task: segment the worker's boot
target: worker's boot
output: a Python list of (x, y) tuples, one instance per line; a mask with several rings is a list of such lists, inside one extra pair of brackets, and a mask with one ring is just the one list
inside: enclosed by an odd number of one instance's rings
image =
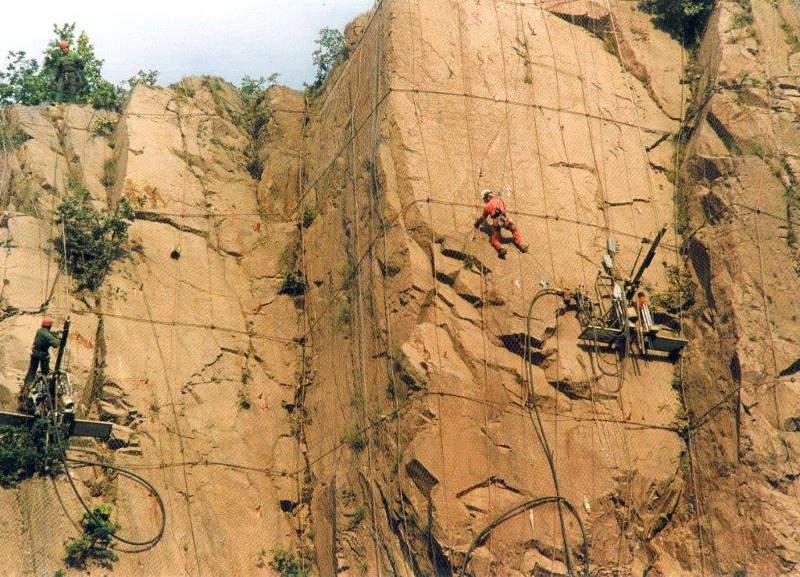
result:
[(521, 253), (528, 253), (529, 249), (529, 245), (520, 243), (516, 245), (518, 249)]
[(502, 249), (498, 250), (498, 257), (502, 259), (505, 259), (507, 254), (507, 250), (504, 248), (500, 248)]

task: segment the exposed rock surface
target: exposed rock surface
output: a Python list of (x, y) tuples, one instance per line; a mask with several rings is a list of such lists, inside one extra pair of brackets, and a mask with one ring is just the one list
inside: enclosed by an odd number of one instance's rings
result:
[[(350, 56), (308, 103), (295, 91), (275, 87), (270, 93), (271, 118), (256, 156), (264, 173), (253, 175), (252, 136), (241, 125), (245, 104), (235, 90), (214, 78), (188, 79), (171, 89), (137, 88), (118, 117), (76, 107), (11, 108), (7, 116), (31, 138), (3, 156), (0, 175), (2, 285), (0, 289), (0, 403), (11, 408), (27, 363), (29, 341), (42, 312), (74, 319), (69, 366), (80, 391), (81, 413), (115, 423), (112, 441), (80, 448), (138, 471), (155, 483), (168, 505), (167, 533), (154, 550), (122, 556), (111, 575), (268, 575), (272, 548), (291, 547), (321, 576), (456, 574), (474, 537), (508, 508), (557, 493), (539, 433), (550, 443), (560, 494), (578, 509), (590, 544), (592, 575), (793, 574), (800, 559), (796, 495), (798, 398), (796, 197), (800, 186), (799, 102), (796, 5), (782, 0), (719, 1), (698, 52), (691, 57), (630, 1), (520, 2), (385, 0), (346, 29)], [(662, 299), (675, 292), (676, 271), (688, 266), (695, 297), (675, 319), (691, 343), (681, 362), (664, 357), (625, 361), (580, 343), (576, 310), (557, 295), (540, 298), (527, 321), (530, 301), (544, 287), (567, 290), (592, 287), (610, 237), (619, 245), (618, 268), (627, 274), (662, 226), (670, 231), (644, 281)], [(0, 574), (52, 576), (80, 510), (64, 478), (31, 480), (0, 494)], [(130, 259), (115, 264), (98, 293), (80, 293), (58, 264), (52, 211), (76, 177), (100, 207), (128, 198), (135, 208)], [(469, 558), (473, 575), (562, 575), (582, 560), (578, 525), (567, 519), (567, 556), (555, 507), (546, 505), (499, 525)], [(98, 471), (80, 469), (73, 474), (86, 494), (113, 503), (124, 532), (142, 538), (155, 530), (158, 508), (142, 491)], [(500, 190), (532, 250), (496, 259), (485, 230), (472, 229), (482, 188)], [(280, 294), (288, 273), (305, 275), (304, 297)], [(117, 123), (112, 136), (95, 134), (100, 116)]]

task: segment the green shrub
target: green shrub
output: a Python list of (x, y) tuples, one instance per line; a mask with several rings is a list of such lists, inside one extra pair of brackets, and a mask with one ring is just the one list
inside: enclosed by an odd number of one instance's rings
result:
[(671, 313), (675, 313), (689, 308), (694, 304), (695, 300), (696, 287), (690, 271), (685, 266), (679, 270), (677, 266), (671, 265), (666, 266), (666, 274), (668, 283), (668, 287), (666, 291), (652, 294), (651, 301), (654, 306), (665, 310)]
[(92, 133), (94, 136), (107, 137), (112, 136), (117, 127), (117, 120), (110, 118), (101, 118), (96, 119), (92, 125)]
[(693, 44), (701, 33), (713, 9), (715, 0), (639, 0), (639, 7), (644, 11), (653, 15), (655, 24), (660, 28), (671, 34), (674, 38), (679, 39), (683, 38), (686, 44)]
[(305, 229), (309, 228), (313, 223), (316, 216), (314, 211), (309, 207), (305, 207), (303, 211), (302, 218), (302, 227)]
[(112, 540), (119, 527), (111, 521), (112, 507), (107, 504), (100, 504), (90, 513), (85, 513), (81, 521), (82, 535), (76, 538), (68, 540), (64, 545), (66, 554), (65, 563), (69, 566), (84, 569), (90, 561), (94, 561), (103, 567), (110, 568), (113, 562), (117, 560), (117, 556), (110, 548)]
[(116, 181), (117, 173), (117, 162), (116, 158), (110, 158), (105, 161), (103, 169), (103, 174), (101, 178), (101, 183), (107, 188), (111, 188)]
[(362, 522), (366, 516), (367, 510), (364, 505), (359, 505), (353, 512), (350, 517), (347, 527), (348, 530), (352, 530), (358, 527)]
[(99, 109), (115, 111), (119, 111), (121, 107), (121, 102), (126, 94), (125, 90), (120, 87), (115, 85), (110, 82), (100, 79), (88, 100), (95, 109)]
[(0, 427), (0, 485), (7, 487), (12, 486), (20, 481), (37, 473), (43, 472), (58, 459), (58, 449), (52, 444), (47, 448), (45, 441), (47, 425), (44, 421), (37, 421), (32, 428), (20, 427)]
[(364, 431), (356, 426), (354, 426), (346, 431), (343, 438), (344, 443), (351, 448), (354, 452), (358, 453), (364, 450), (367, 445), (367, 440)]
[(121, 199), (114, 211), (98, 210), (93, 207), (89, 193), (82, 187), (66, 195), (57, 212), (57, 223), (63, 226), (64, 239), (60, 236), (53, 240), (62, 263), (66, 263), (68, 270), (77, 281), (79, 290), (87, 289), (93, 291), (100, 287), (111, 264), (129, 255), (126, 243), (128, 236), (128, 228), (133, 217), (133, 211), (127, 199)]
[(300, 296), (304, 294), (306, 289), (306, 284), (302, 273), (293, 271), (287, 274), (283, 282), (279, 292), (286, 295), (293, 296)]
[(338, 63), (347, 59), (349, 55), (348, 48), (343, 33), (335, 29), (325, 27), (320, 30), (318, 39), (316, 40), (317, 48), (312, 54), (313, 62), (317, 69), (315, 82), (312, 87), (312, 92), (318, 90), (324, 83), (331, 71)]
[(31, 138), (28, 134), (23, 131), (17, 126), (10, 121), (7, 120), (4, 115), (0, 115), (0, 148), (6, 148), (15, 149)]
[(270, 568), (279, 573), (280, 577), (310, 577), (310, 567), (304, 567), (299, 557), (289, 550), (285, 548), (277, 548), (273, 550), (273, 557), (269, 564)]
[(259, 181), (263, 173), (264, 167), (263, 159), (258, 156), (258, 152), (249, 152), (250, 146), (246, 152), (248, 159), (246, 165), (246, 169), (253, 179)]
[(143, 70), (140, 69), (136, 74), (131, 77), (126, 81), (130, 90), (134, 89), (136, 85), (141, 84), (152, 87), (156, 85), (158, 80), (159, 72), (153, 69)]
[(278, 74), (273, 74), (266, 77), (253, 78), (249, 76), (245, 76), (240, 83), (239, 90), (244, 100), (244, 110), (233, 119), (237, 125), (246, 132), (250, 139), (244, 151), (247, 159), (246, 167), (251, 176), (256, 180), (260, 180), (264, 167), (263, 160), (259, 154), (267, 136), (266, 127), (273, 113), (268, 91), (277, 82)]
[(245, 98), (259, 98), (271, 87), (275, 85), (279, 77), (279, 73), (274, 73), (270, 75), (254, 78), (247, 75), (243, 77), (240, 83), (239, 90)]
[(337, 313), (337, 325), (341, 327), (345, 327), (350, 325), (351, 319), (351, 310), (349, 302), (343, 302), (339, 307)]

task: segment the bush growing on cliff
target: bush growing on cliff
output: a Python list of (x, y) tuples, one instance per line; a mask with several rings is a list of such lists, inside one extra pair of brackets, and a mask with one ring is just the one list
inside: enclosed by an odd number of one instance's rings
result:
[(299, 557), (289, 550), (284, 548), (275, 548), (272, 559), (269, 563), (270, 568), (279, 573), (280, 577), (309, 577), (310, 573), (310, 568), (304, 565)]
[(701, 33), (714, 6), (715, 0), (639, 0), (639, 7), (646, 12), (653, 15), (655, 24), (677, 39), (683, 39), (686, 44), (693, 44)]
[(93, 291), (100, 287), (111, 264), (127, 255), (128, 228), (133, 217), (133, 211), (127, 199), (121, 199), (113, 211), (95, 209), (87, 189), (79, 188), (66, 195), (57, 212), (57, 223), (63, 226), (63, 239), (60, 234), (54, 241), (59, 256), (77, 282), (79, 291), (85, 289)]
[(656, 307), (664, 310), (672, 314), (677, 314), (679, 311), (689, 309), (695, 302), (696, 285), (688, 268), (684, 267), (679, 270), (677, 266), (669, 265), (665, 269), (668, 286), (666, 290), (661, 292), (655, 292), (651, 297), (652, 304)]
[(238, 126), (246, 132), (250, 139), (244, 151), (247, 160), (246, 167), (248, 171), (255, 180), (260, 180), (264, 167), (260, 152), (267, 135), (266, 127), (272, 115), (272, 110), (269, 97), (269, 89), (276, 84), (279, 74), (274, 74), (264, 77), (255, 78), (248, 76), (243, 77), (240, 83), (239, 90), (244, 99), (244, 110), (235, 120)]
[(31, 137), (12, 122), (6, 118), (4, 111), (0, 111), (0, 148), (5, 149), (15, 149), (31, 138)]
[(326, 27), (320, 30), (318, 39), (315, 41), (318, 46), (313, 53), (312, 57), (314, 65), (317, 67), (316, 79), (312, 87), (312, 92), (317, 90), (322, 86), (332, 69), (340, 62), (348, 58), (349, 53), (344, 35), (341, 31)]
[(53, 445), (47, 448), (44, 442), (44, 438), (47, 426), (45, 422), (37, 422), (32, 428), (16, 427), (0, 427), (0, 485), (7, 487), (12, 486), (24, 479), (44, 470), (55, 461), (58, 455), (57, 450)]
[(155, 86), (157, 83), (159, 72), (152, 69), (140, 70), (126, 81), (130, 90), (134, 89), (136, 85), (141, 84), (151, 87)]
[(82, 535), (76, 538), (68, 540), (64, 545), (66, 554), (65, 562), (68, 566), (78, 568), (85, 568), (90, 561), (95, 561), (103, 567), (110, 568), (113, 562), (117, 560), (117, 556), (110, 548), (113, 537), (118, 530), (118, 526), (111, 521), (112, 507), (107, 504), (101, 504), (93, 509), (91, 513), (85, 513), (81, 521)]

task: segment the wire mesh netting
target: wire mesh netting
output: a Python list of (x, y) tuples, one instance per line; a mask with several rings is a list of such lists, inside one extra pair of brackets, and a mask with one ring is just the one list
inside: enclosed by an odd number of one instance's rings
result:
[[(732, 132), (721, 150), (703, 149), (701, 121), (690, 139), (678, 135), (689, 95), (679, 83), (686, 53), (675, 41), (668, 45), (676, 85), (668, 99), (640, 80), (629, 38), (635, 25), (616, 3), (384, 1), (353, 25), (349, 58), (306, 105), (298, 94), (274, 103), (264, 176), (257, 183), (245, 168), (247, 135), (236, 123), (242, 103), (214, 79), (188, 80), (171, 91), (142, 88), (133, 93), (112, 142), (95, 133), (96, 114), (76, 107), (10, 111), (31, 137), (22, 152), (5, 149), (0, 189), (7, 212), (3, 231), (4, 379), (17, 383), (25, 370), (29, 337), (43, 312), (76, 323), (68, 361), (87, 411), (131, 429), (133, 441), (116, 450), (74, 440), (71, 453), (107, 460), (149, 477), (167, 504), (167, 530), (160, 544), (142, 555), (121, 555), (116, 571), (139, 575), (259, 574), (279, 546), (294, 549), (299, 564), (326, 576), (356, 565), (367, 575), (457, 574), (464, 563), (475, 574), (580, 571), (590, 541), (592, 566), (628, 574), (641, 566), (652, 542), (672, 522), (694, 572), (750, 563), (748, 524), (721, 536), (714, 508), (744, 508), (739, 479), (768, 468), (787, 504), (794, 504), (793, 447), (796, 360), (794, 284), (796, 191), (786, 98), (791, 70), (761, 69), (768, 105), (754, 111), (745, 99), (736, 102), (770, 131), (761, 141)], [(669, 229), (644, 282), (691, 344), (685, 359), (624, 355), (584, 341), (578, 311), (544, 289), (593, 292), (603, 256), (615, 243), (617, 267), (630, 276), (662, 227)], [(63, 563), (63, 540), (75, 535), (83, 509), (63, 476), (27, 481), (14, 492), (3, 491), (2, 558), (11, 574), (51, 576)], [(56, 208), (77, 178), (99, 206), (112, 206), (123, 195), (135, 204), (130, 260), (115, 264), (98, 294), (76, 293), (51, 246), (61, 238)], [(84, 496), (114, 502), (121, 533), (144, 539), (158, 528), (158, 505), (148, 492), (97, 468), (83, 467), (70, 472)], [(485, 187), (500, 193), (530, 252), (517, 251), (506, 231), (507, 259), (499, 259), (490, 243), (491, 227), (473, 228)], [(783, 51), (786, 23), (778, 16), (759, 16), (757, 34), (772, 40), (771, 54)], [(560, 497), (577, 510), (583, 525), (549, 501), (504, 520), (503, 512), (544, 497)], [(286, 295), (287, 275), (302, 272), (305, 296)], [(705, 96), (735, 100), (742, 87), (711, 86)], [(760, 442), (757, 456), (743, 446), (743, 431)]]

